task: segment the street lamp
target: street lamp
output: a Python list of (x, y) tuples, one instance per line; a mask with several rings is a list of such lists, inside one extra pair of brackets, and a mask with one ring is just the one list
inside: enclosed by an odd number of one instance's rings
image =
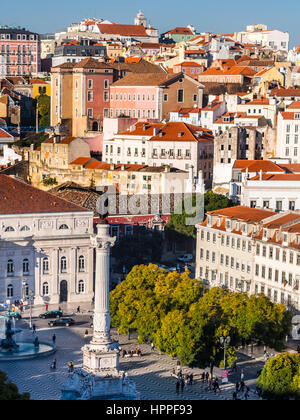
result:
[(33, 296), (33, 292), (30, 288), (29, 292), (29, 296), (30, 310), (30, 323), (29, 325), (31, 330), (32, 328), (32, 306)]
[(224, 371), (226, 368), (226, 347), (230, 345), (231, 340), (230, 336), (224, 337), (222, 337), (224, 336), (220, 337), (220, 342), (222, 346), (222, 347), (224, 350)]

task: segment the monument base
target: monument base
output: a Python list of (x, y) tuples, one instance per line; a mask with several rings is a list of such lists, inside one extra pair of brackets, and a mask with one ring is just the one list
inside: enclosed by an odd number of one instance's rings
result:
[(77, 369), (69, 378), (65, 386), (62, 391), (62, 400), (139, 400), (140, 398), (138, 393), (137, 393), (135, 384), (126, 376), (124, 372), (119, 371), (107, 371), (106, 376), (101, 371), (101, 375), (93, 374), (89, 373), (82, 369)]

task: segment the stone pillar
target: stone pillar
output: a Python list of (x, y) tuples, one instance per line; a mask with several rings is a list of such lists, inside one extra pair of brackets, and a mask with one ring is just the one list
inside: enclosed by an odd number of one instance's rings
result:
[(110, 249), (114, 244), (116, 239), (109, 236), (109, 225), (97, 225), (97, 235), (91, 239), (96, 250), (96, 270), (95, 293), (94, 328), (93, 338), (90, 344), (86, 345), (83, 349), (83, 369), (87, 371), (98, 375), (107, 374), (119, 375), (118, 371), (119, 361), (118, 343), (112, 341), (110, 334), (110, 320), (109, 297), (110, 269)]
[(96, 238), (97, 242), (96, 255), (96, 273), (95, 296), (94, 325), (94, 332), (92, 344), (111, 344), (110, 329), (110, 321), (109, 298), (110, 263), (110, 249), (114, 244), (115, 240), (109, 236), (109, 225), (98, 225), (98, 233)]

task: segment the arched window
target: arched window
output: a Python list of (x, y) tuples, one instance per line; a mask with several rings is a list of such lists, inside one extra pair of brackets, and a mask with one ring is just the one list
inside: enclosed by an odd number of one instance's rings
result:
[(28, 297), (29, 295), (29, 286), (27, 283), (25, 286), (25, 296)]
[(12, 227), (10, 226), (6, 228), (5, 231), (6, 232), (13, 232), (16, 230)]
[(84, 293), (85, 291), (85, 284), (83, 280), (80, 280), (78, 284), (78, 292), (80, 293)]
[(66, 257), (61, 257), (61, 270), (62, 274), (64, 272), (66, 272), (67, 268), (67, 261)]
[(48, 274), (49, 272), (49, 260), (47, 257), (43, 259), (43, 274)]
[(24, 259), (23, 262), (23, 273), (24, 275), (29, 273), (29, 261), (28, 259)]
[(43, 282), (42, 290), (43, 296), (48, 296), (49, 294), (49, 286), (47, 282), (45, 282), (44, 284)]
[(79, 259), (79, 272), (84, 272), (85, 268), (85, 260), (84, 256), (80, 256)]
[(66, 224), (62, 224), (59, 228), (59, 230), (68, 230), (69, 228)]
[(7, 287), (7, 296), (8, 298), (13, 297), (13, 287), (10, 283)]
[(26, 231), (30, 231), (30, 228), (26, 225), (24, 226), (19, 230), (23, 232)]
[(14, 264), (13, 260), (8, 260), (7, 267), (7, 271), (8, 275), (12, 275), (14, 272)]

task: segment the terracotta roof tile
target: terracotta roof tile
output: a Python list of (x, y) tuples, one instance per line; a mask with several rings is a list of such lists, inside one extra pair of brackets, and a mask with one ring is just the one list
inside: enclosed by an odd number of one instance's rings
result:
[(237, 206), (233, 207), (214, 211), (207, 213), (213, 215), (218, 215), (233, 219), (242, 220), (246, 222), (253, 223), (260, 222), (269, 217), (277, 214), (271, 211), (251, 208), (244, 206)]
[(40, 190), (6, 175), (0, 175), (0, 214), (15, 214), (46, 213), (69, 212), (76, 212), (87, 211), (83, 208), (75, 205), (71, 203), (54, 196), (47, 192)]

